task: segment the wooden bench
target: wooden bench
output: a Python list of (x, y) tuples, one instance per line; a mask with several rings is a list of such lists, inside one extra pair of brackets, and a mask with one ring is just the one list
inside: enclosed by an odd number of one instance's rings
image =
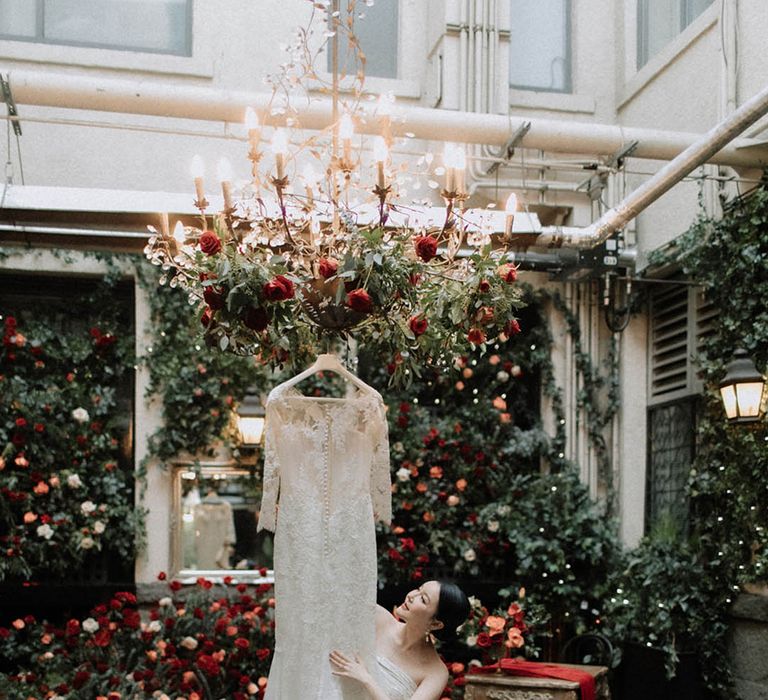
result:
[[(466, 675), (465, 700), (580, 700), (578, 683), (554, 678), (541, 678), (496, 674)], [(575, 668), (592, 674), (596, 680), (596, 696), (598, 700), (611, 700), (606, 667), (563, 664), (558, 665)]]

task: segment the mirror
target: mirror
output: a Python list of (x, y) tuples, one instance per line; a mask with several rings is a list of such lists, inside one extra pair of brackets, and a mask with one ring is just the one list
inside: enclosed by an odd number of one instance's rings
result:
[[(256, 533), (261, 497), (261, 481), (249, 470), (233, 462), (222, 464), (182, 462), (173, 464), (173, 494), (171, 567), (177, 580), (193, 582), (200, 576), (217, 581), (228, 575), (241, 581), (272, 580), (272, 533), (265, 531)], [(267, 568), (267, 576), (263, 577), (260, 572)]]

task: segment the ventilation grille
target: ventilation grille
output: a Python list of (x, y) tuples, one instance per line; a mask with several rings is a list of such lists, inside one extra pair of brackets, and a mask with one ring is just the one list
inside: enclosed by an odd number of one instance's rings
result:
[(701, 350), (706, 339), (716, 332), (718, 310), (705, 295), (701, 288), (689, 285), (664, 284), (653, 290), (651, 305), (651, 370), (650, 375), (651, 399), (669, 399), (701, 392), (702, 385), (698, 377), (694, 359)]

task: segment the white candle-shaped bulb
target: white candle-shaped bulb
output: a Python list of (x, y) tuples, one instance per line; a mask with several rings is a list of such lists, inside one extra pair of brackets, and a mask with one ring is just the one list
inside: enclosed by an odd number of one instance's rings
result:
[(192, 160), (190, 171), (194, 181), (196, 193), (197, 201), (201, 203), (204, 199), (204, 186), (203, 181), (205, 169), (203, 160), (199, 155), (195, 155)]
[(465, 149), (460, 146), (456, 146), (454, 153), (454, 158), (456, 173), (456, 182), (455, 180), (456, 191), (460, 194), (464, 192), (465, 188), (466, 155)]
[(349, 161), (351, 153), (351, 142), (354, 132), (354, 126), (351, 118), (348, 114), (344, 114), (341, 118), (339, 124), (339, 137), (342, 141), (343, 151), (345, 161)]
[(255, 149), (258, 143), (260, 132), (260, 126), (258, 118), (254, 110), (250, 107), (247, 107), (245, 113), (245, 125), (248, 133), (249, 145), (251, 149)]
[(285, 176), (285, 161), (288, 149), (287, 135), (284, 129), (279, 128), (274, 131), (271, 147), (275, 155), (275, 159), (277, 175), (277, 180), (282, 180)]
[(185, 243), (186, 239), (186, 232), (183, 224), (181, 221), (177, 221), (174, 227), (173, 238), (180, 246)]
[(450, 193), (455, 191), (455, 180), (456, 176), (455, 159), (455, 148), (454, 144), (446, 143), (444, 148), (443, 159), (446, 172), (446, 191)]
[(505, 212), (506, 216), (505, 221), (505, 237), (510, 240), (515, 214), (517, 209), (518, 199), (515, 193), (511, 193), (506, 201), (505, 208)]
[(377, 187), (381, 189), (386, 189), (386, 181), (384, 167), (388, 157), (388, 149), (385, 140), (381, 135), (374, 138), (373, 150), (374, 156), (377, 166)]
[(224, 202), (224, 206), (227, 210), (232, 209), (231, 184), (232, 178), (232, 169), (230, 163), (227, 158), (223, 157), (219, 159), (217, 168), (218, 178), (221, 184)]

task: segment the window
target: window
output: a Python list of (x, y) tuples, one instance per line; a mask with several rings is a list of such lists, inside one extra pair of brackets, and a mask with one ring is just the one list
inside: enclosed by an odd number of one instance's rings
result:
[(638, 69), (644, 65), (659, 51), (681, 32), (708, 7), (712, 4), (714, 0), (638, 0)]
[(0, 38), (45, 43), (184, 55), (191, 56), (192, 0), (0, 0)]
[[(373, 5), (357, 1), (354, 19), (354, 33), (366, 58), (365, 75), (371, 77), (398, 78), (398, 9), (399, 0), (377, 0)], [(339, 70), (346, 74), (354, 74), (358, 66), (353, 52), (345, 40), (345, 34), (340, 34), (339, 51)], [(349, 21), (348, 2), (341, 2), (340, 21), (344, 26)], [(327, 70), (332, 73), (332, 54), (329, 41), (327, 52)]]
[(534, 90), (557, 92), (571, 92), (571, 65), (570, 12), (571, 0), (511, 0), (509, 81), (511, 87)]

